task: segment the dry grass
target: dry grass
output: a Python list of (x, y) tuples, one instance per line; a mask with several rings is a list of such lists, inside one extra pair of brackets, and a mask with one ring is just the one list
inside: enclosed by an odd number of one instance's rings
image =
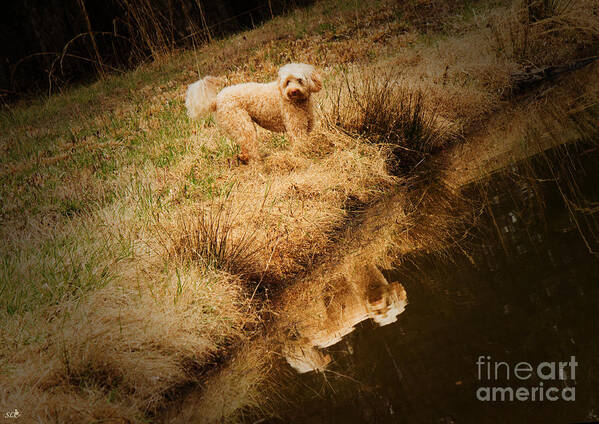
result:
[(174, 228), (167, 228), (163, 226), (157, 226), (156, 233), (165, 236), (161, 243), (168, 253), (168, 260), (183, 262), (196, 262), (205, 268), (214, 268), (245, 277), (252, 274), (252, 270), (256, 255), (260, 248), (256, 244), (256, 233), (236, 219), (243, 206), (237, 206), (237, 212), (233, 209), (233, 205), (228, 199), (229, 193), (223, 198), (218, 198), (207, 205), (207, 210), (193, 211), (179, 218)]
[[(580, 29), (573, 25), (577, 14), (597, 8), (587, 0), (522, 20), (521, 3), (508, 6), (481, 4), (479, 9), (463, 8), (458, 4), (431, 2), (397, 6), (382, 2), (363, 8), (330, 0), (273, 20), (259, 28), (105, 81), (1, 116), (2, 190), (0, 265), (1, 292), (0, 363), (2, 370), (0, 410), (22, 409), (26, 420), (44, 422), (86, 422), (96, 420), (183, 421), (195, 415), (207, 421), (234, 421), (264, 401), (264, 386), (276, 345), (256, 343), (272, 291), (280, 294), (279, 321), (267, 323), (275, 332), (309, 313), (322, 314), (320, 299), (336, 280), (367, 262), (385, 266), (415, 250), (441, 251), (465, 230), (462, 214), (477, 212), (450, 182), (471, 178), (498, 164), (490, 162), (516, 147), (527, 125), (513, 118), (551, 102), (552, 90), (523, 99), (512, 96), (512, 74), (524, 70), (527, 59), (537, 66), (583, 57), (595, 42), (596, 15), (580, 15)], [(223, 137), (210, 117), (198, 123), (187, 120), (183, 104), (185, 86), (201, 72), (226, 76), (230, 83), (271, 80), (280, 64), (292, 60), (311, 62), (323, 68), (326, 89), (316, 97), (320, 124), (301, 145), (291, 145), (285, 137), (260, 130), (262, 160), (246, 167), (235, 164), (237, 144)], [(588, 96), (573, 96), (574, 89), (553, 92), (573, 101), (559, 107), (581, 120), (580, 131), (586, 133), (593, 115), (575, 113), (596, 106), (596, 72), (583, 69)], [(516, 54), (508, 31), (498, 31), (500, 18), (512, 23), (514, 35), (528, 26), (526, 55)], [(479, 139), (494, 141), (453, 157), (443, 152)], [(548, 30), (550, 22), (569, 22), (558, 31)], [(552, 45), (546, 49), (541, 42), (546, 34)], [(181, 403), (182, 393), (191, 393), (188, 402)], [(560, 125), (546, 131), (557, 134)]]
[[(138, 270), (141, 274), (127, 286), (121, 285), (106, 287), (81, 300), (82, 305), (68, 304), (52, 312), (59, 317), (37, 329), (39, 342), (20, 347), (18, 356), (12, 358), (10, 368), (5, 368), (5, 379), (19, 383), (4, 392), (3, 406), (16, 403), (23, 406), (28, 399), (26, 414), (31, 420), (79, 422), (118, 417), (137, 421), (144, 415), (151, 415), (164, 406), (172, 393), (183, 385), (196, 382), (208, 365), (217, 360), (227, 346), (244, 335), (244, 328), (255, 320), (252, 306), (235, 278), (191, 266), (174, 269), (161, 281), (155, 277), (145, 284), (140, 279), (151, 275), (151, 269)], [(46, 401), (34, 401), (35, 397)]]
[(257, 342), (250, 342), (241, 346), (229, 362), (215, 373), (207, 378), (203, 388), (197, 387), (189, 393), (182, 402), (167, 415), (161, 418), (165, 423), (180, 424), (192, 422), (203, 423), (229, 423), (255, 421), (263, 417), (266, 412), (264, 400), (268, 393), (265, 386), (265, 381), (274, 365), (272, 355), (273, 353), (265, 343)]
[(498, 54), (504, 55), (526, 68), (536, 68), (544, 66), (561, 64), (576, 58), (591, 56), (596, 54), (596, 45), (599, 39), (599, 26), (597, 22), (598, 6), (595, 2), (583, 0), (578, 1), (562, 0), (523, 0), (513, 3), (509, 9), (493, 15), (493, 20), (490, 26), (493, 36), (494, 46)]
[(329, 114), (335, 124), (355, 137), (365, 137), (369, 142), (384, 146), (388, 154), (388, 172), (393, 175), (404, 175), (413, 171), (415, 167), (422, 164), (426, 158), (458, 140), (458, 135), (450, 122), (439, 116), (434, 105), (428, 103), (428, 97), (426, 93), (403, 84), (400, 75), (394, 75), (388, 71), (382, 71), (374, 78), (368, 74), (372, 69), (358, 68), (349, 75), (345, 73), (341, 82), (331, 89), (336, 94), (332, 101), (333, 107)]
[(340, 133), (321, 129), (303, 146), (294, 146), (292, 150), (273, 152), (264, 162), (249, 169), (238, 168), (229, 173), (228, 178), (234, 183), (222, 197), (197, 203), (193, 206), (179, 209), (172, 215), (160, 218), (159, 232), (166, 235), (162, 244), (172, 258), (198, 261), (205, 266), (213, 266), (243, 275), (247, 279), (272, 283), (280, 283), (309, 268), (316, 257), (331, 247), (332, 237), (341, 228), (351, 212), (377, 200), (396, 180), (386, 172), (385, 157), (381, 148), (364, 144)]

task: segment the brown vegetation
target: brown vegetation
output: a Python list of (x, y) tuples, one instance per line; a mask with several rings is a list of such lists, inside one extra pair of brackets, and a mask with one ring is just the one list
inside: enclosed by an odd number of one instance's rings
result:
[[(442, 253), (447, 245), (457, 242), (478, 211), (478, 205), (463, 197), (460, 187), (486, 174), (556, 144), (597, 135), (597, 64), (515, 95), (512, 74), (524, 72), (530, 63), (538, 66), (585, 57), (596, 43), (597, 5), (585, 0), (546, 16), (525, 2), (507, 6), (482, 3), (475, 9), (437, 6), (446, 13), (430, 32), (404, 17), (412, 12), (382, 2), (364, 10), (331, 1), (273, 20), (260, 28), (182, 55), (180, 62), (159, 63), (128, 76), (65, 95), (2, 116), (2, 214), (2, 316), (0, 360), (2, 371), (0, 410), (19, 409), (32, 422), (89, 422), (94, 420), (230, 422), (269, 413), (277, 382), (272, 369), (288, 336), (309, 317), (326, 328), (327, 298), (365, 266), (391, 267), (418, 250)], [(259, 131), (265, 160), (246, 167), (235, 165), (236, 146), (220, 134), (209, 118), (197, 124), (187, 121), (182, 101), (186, 82), (195, 79), (196, 65), (204, 73), (225, 74), (229, 81), (268, 80), (281, 63), (292, 60), (314, 63), (325, 69), (325, 91), (317, 97), (320, 124), (307, 141), (292, 146), (284, 136)], [(575, 14), (582, 14), (580, 29), (572, 24)], [(421, 6), (433, 13), (435, 2)]]

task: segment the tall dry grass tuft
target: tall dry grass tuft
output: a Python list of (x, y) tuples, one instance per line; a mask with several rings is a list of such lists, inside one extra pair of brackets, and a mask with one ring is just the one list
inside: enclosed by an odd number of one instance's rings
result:
[(366, 138), (367, 142), (384, 145), (388, 150), (388, 171), (394, 175), (402, 175), (411, 171), (422, 163), (426, 158), (459, 139), (457, 133), (449, 122), (441, 118), (435, 107), (428, 102), (425, 91), (403, 85), (399, 76), (388, 72), (383, 72), (373, 79), (370, 71), (363, 70), (359, 72), (350, 74), (346, 73), (336, 89), (336, 97), (333, 101), (333, 108), (330, 114), (333, 123), (352, 135)]
[(252, 226), (244, 225), (244, 220), (240, 217), (245, 217), (247, 211), (245, 205), (232, 202), (229, 191), (224, 197), (214, 198), (197, 209), (183, 212), (178, 217), (168, 228), (156, 221), (157, 229), (156, 233), (160, 238), (160, 243), (169, 257), (181, 262), (196, 262), (207, 268), (225, 271), (231, 274), (246, 276), (253, 275), (256, 271), (257, 256), (264, 245), (257, 240), (257, 228)]
[(526, 69), (534, 69), (539, 67), (563, 64), (569, 61), (589, 56), (596, 55), (596, 47), (599, 40), (599, 22), (597, 18), (599, 11), (599, 4), (592, 0), (519, 0), (514, 2), (508, 10), (499, 10), (490, 16), (489, 25), (493, 35), (495, 51), (497, 55), (505, 56), (515, 61)]
[[(149, 52), (153, 58), (156, 58), (165, 52), (172, 50), (175, 44), (174, 28), (170, 27), (173, 24), (169, 20), (164, 12), (167, 12), (172, 17), (172, 5), (169, 1), (167, 11), (162, 11), (154, 5), (148, 0), (137, 1), (133, 2), (128, 0), (118, 0), (119, 4), (126, 12), (124, 22), (130, 35), (130, 41), (136, 55), (143, 57), (143, 52)], [(182, 10), (186, 11), (185, 4)]]

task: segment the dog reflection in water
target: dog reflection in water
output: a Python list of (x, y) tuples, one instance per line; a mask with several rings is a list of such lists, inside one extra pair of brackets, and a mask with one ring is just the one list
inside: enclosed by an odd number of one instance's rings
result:
[(378, 268), (374, 265), (356, 266), (347, 276), (338, 277), (331, 285), (335, 289), (321, 300), (323, 310), (327, 312), (319, 318), (312, 317), (297, 325), (295, 330), (296, 334), (293, 340), (288, 340), (283, 349), (283, 353), (288, 363), (300, 373), (324, 369), (331, 361), (330, 355), (321, 350), (337, 343), (346, 335), (353, 331), (356, 325), (364, 320), (371, 319), (381, 326), (387, 325), (396, 321), (399, 314), (404, 311), (407, 304), (407, 295), (402, 285), (395, 282), (389, 284)]

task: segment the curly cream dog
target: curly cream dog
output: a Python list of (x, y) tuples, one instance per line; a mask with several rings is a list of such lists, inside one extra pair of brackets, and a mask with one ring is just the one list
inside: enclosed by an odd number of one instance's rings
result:
[(245, 163), (258, 157), (258, 144), (254, 123), (266, 129), (276, 132), (287, 132), (293, 141), (306, 135), (312, 130), (314, 120), (312, 108), (311, 93), (320, 91), (322, 87), (321, 78), (312, 65), (292, 63), (279, 68), (277, 80), (266, 84), (252, 82), (227, 87), (218, 92), (221, 82), (219, 78), (208, 76), (190, 85), (187, 91), (186, 104), (188, 115), (191, 119), (196, 119), (211, 111), (216, 111), (217, 124), (239, 143), (241, 148), (239, 159)]

